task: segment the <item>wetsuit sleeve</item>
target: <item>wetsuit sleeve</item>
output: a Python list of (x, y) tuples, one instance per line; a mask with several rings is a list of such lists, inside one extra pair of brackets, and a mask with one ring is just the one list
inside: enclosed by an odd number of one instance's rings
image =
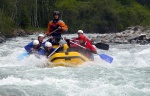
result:
[(33, 46), (33, 42), (30, 43), (24, 47), (27, 52), (31, 52), (30, 51)]
[(92, 51), (93, 53), (97, 53), (97, 51), (95, 47), (89, 43), (87, 43), (86, 46), (87, 49)]
[(52, 30), (51, 28), (52, 22), (51, 20), (48, 24), (47, 29), (46, 35), (49, 35)]
[(68, 31), (68, 27), (61, 19), (59, 22), (58, 20), (58, 24), (62, 29), (61, 33), (67, 31)]

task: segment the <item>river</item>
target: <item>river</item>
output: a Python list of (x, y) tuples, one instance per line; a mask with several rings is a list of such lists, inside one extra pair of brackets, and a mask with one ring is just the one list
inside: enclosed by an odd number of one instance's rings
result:
[(104, 53), (110, 56), (115, 60), (110, 64), (104, 61), (97, 55), (95, 55), (95, 62), (87, 62), (80, 66), (76, 67), (57, 67), (49, 68), (45, 67), (46, 65), (46, 58), (39, 59), (31, 56), (21, 61), (17, 59), (17, 56), (25, 51), (23, 47), (30, 42), (32, 38), (36, 38), (38, 35), (31, 35), (26, 37), (19, 37), (10, 39), (5, 42), (0, 44), (0, 96), (150, 96), (150, 45), (128, 44), (120, 44), (110, 45), (109, 51), (97, 49), (100, 54)]

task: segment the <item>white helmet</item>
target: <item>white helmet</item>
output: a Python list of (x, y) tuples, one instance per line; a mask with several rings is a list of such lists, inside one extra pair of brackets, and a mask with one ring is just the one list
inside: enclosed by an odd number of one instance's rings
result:
[(78, 30), (77, 34), (78, 33), (82, 33), (83, 35), (83, 30)]
[(39, 43), (39, 41), (38, 40), (34, 40), (33, 43), (33, 45), (38, 45)]
[(140, 36), (146, 36), (146, 34), (142, 33), (141, 32)]
[(46, 42), (45, 45), (45, 47), (52, 47), (52, 44), (50, 42)]
[(44, 35), (43, 34), (39, 34), (38, 37), (44, 37)]

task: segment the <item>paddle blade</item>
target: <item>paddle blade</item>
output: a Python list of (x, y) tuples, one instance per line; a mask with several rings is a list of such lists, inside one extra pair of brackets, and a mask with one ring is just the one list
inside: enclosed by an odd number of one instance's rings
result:
[(113, 58), (105, 54), (98, 54), (100, 57), (102, 59), (109, 63), (112, 63), (113, 59)]
[(22, 60), (29, 55), (26, 51), (25, 53), (23, 53), (18, 56), (18, 60)]
[(97, 43), (95, 44), (94, 44), (97, 48), (105, 50), (109, 50), (109, 45), (104, 43)]

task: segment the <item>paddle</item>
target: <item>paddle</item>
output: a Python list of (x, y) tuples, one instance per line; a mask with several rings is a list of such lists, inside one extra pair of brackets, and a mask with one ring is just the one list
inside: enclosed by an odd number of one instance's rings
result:
[(60, 46), (56, 48), (48, 57), (48, 58), (52, 56), (60, 47)]
[[(53, 31), (47, 36), (51, 36), (50, 35), (60, 29), (57, 29)], [(45, 41), (44, 42), (48, 41), (50, 38), (48, 37), (49, 38)], [(44, 38), (45, 38), (45, 37), (44, 36)]]
[(60, 30), (58, 28), (56, 29), (49, 34), (49, 36), (53, 33), (57, 31), (58, 30)]
[(105, 50), (109, 50), (109, 45), (104, 43), (98, 42), (100, 43), (92, 44), (95, 45), (97, 48)]
[(112, 63), (113, 59), (113, 58), (105, 54), (98, 54), (97, 52), (97, 55), (99, 55), (101, 59), (102, 59), (109, 63)]
[(29, 54), (28, 52), (25, 52), (23, 53), (18, 56), (18, 60), (22, 60), (26, 57), (30, 55)]
[[(112, 63), (113, 59), (113, 58), (105, 54), (101, 54), (95, 53), (98, 55), (99, 55), (102, 60), (104, 60), (109, 63)], [(72, 43), (77, 45), (82, 48), (86, 49), (88, 48), (85, 48), (85, 47), (78, 44), (72, 41), (69, 41)], [(89, 51), (93, 51), (89, 49), (88, 49)]]
[[(31, 51), (29, 52), (25, 52), (21, 54), (18, 56), (18, 60), (22, 60), (30, 55)], [(34, 56), (40, 59), (40, 55), (35, 52), (33, 52), (31, 53), (35, 55)]]

